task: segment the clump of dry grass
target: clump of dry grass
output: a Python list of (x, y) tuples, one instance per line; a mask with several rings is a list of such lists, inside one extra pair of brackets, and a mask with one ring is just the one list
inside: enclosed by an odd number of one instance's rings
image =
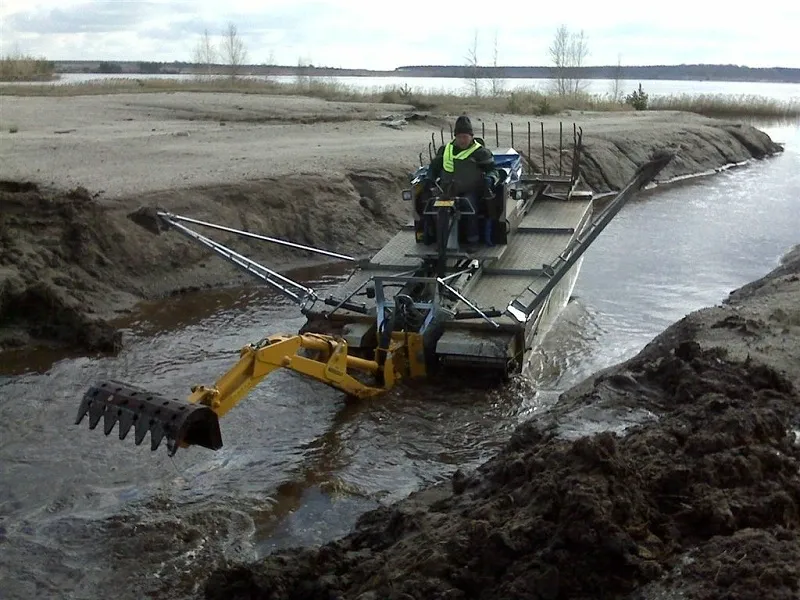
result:
[(189, 80), (138, 78), (134, 75), (130, 77), (119, 77), (59, 85), (48, 84), (19, 86), (9, 85), (0, 86), (0, 95), (33, 96), (59, 96), (100, 95), (124, 93), (195, 92), (229, 92), (251, 94), (303, 95), (330, 100), (344, 100), (357, 101), (361, 99), (363, 94), (335, 81), (327, 81), (311, 80), (307, 83), (302, 82), (282, 83), (264, 79), (217, 77), (211, 78), (205, 77)]
[(3, 56), (0, 60), (0, 81), (44, 81), (54, 79), (54, 63), (43, 58), (37, 58), (17, 53)]
[[(564, 97), (534, 89), (519, 88), (497, 95), (472, 96), (431, 90), (412, 89), (405, 85), (388, 86), (381, 89), (365, 90), (349, 86), (333, 79), (301, 77), (292, 82), (280, 82), (268, 79), (241, 77), (198, 77), (192, 80), (131, 78), (105, 79), (66, 85), (50, 85), (0, 86), (0, 95), (37, 96), (64, 96), (98, 94), (165, 92), (230, 92), (251, 94), (296, 95), (318, 98), (329, 101), (370, 102), (409, 105), (419, 110), (438, 110), (448, 112), (486, 111), (535, 116), (557, 114), (566, 110), (587, 111), (617, 111), (634, 110), (630, 106), (605, 96), (580, 93)], [(671, 110), (692, 112), (715, 117), (740, 117), (794, 119), (800, 118), (800, 102), (784, 101), (752, 95), (691, 95), (652, 96), (649, 100), (648, 110)], [(36, 68), (28, 65), (28, 73)]]
[(627, 107), (598, 96), (579, 94), (564, 98), (531, 89), (520, 89), (496, 95), (471, 96), (432, 90), (413, 89), (406, 85), (387, 86), (381, 89), (365, 90), (349, 86), (331, 79), (300, 77), (291, 82), (279, 82), (267, 79), (212, 77), (200, 77), (192, 80), (150, 79), (133, 77), (106, 79), (67, 85), (0, 86), (0, 95), (65, 96), (99, 94), (163, 92), (229, 92), (253, 94), (296, 95), (318, 98), (329, 101), (368, 102), (409, 105), (419, 110), (437, 110), (449, 112), (489, 111), (525, 115), (540, 115), (555, 114), (564, 110), (623, 110)]
[(653, 110), (671, 110), (691, 112), (713, 117), (743, 117), (789, 119), (795, 119), (800, 118), (800, 102), (790, 100), (786, 101), (755, 95), (739, 95), (705, 94), (693, 95), (683, 94), (681, 95), (659, 96), (650, 98), (648, 109)]
[(581, 92), (565, 96), (561, 96), (532, 89), (516, 89), (507, 96), (505, 111), (511, 114), (536, 115), (543, 115), (556, 114), (566, 110), (587, 111), (614, 111), (631, 110), (626, 105), (612, 100), (606, 96), (590, 94)]

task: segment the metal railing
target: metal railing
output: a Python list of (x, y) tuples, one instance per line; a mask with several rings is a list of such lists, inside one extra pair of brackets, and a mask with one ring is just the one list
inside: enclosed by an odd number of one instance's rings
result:
[[(580, 162), (582, 146), (582, 129), (573, 122), (572, 127), (572, 150), (569, 168), (564, 163), (565, 130), (563, 122), (559, 122), (558, 147), (558, 161), (549, 168), (547, 158), (547, 147), (545, 135), (545, 125), (543, 121), (539, 121), (539, 134), (541, 151), (540, 156), (541, 168), (533, 162), (532, 150), (534, 133), (531, 121), (527, 120), (524, 139), (526, 152), (517, 148), (515, 144), (519, 141), (514, 122), (509, 122), (509, 145), (523, 156), (531, 169), (538, 171), (540, 176), (551, 177), (564, 177), (568, 175), (570, 187), (574, 186), (580, 175)], [(441, 146), (448, 142), (445, 137), (445, 128), (441, 127), (439, 133), (438, 146), (436, 132), (431, 132), (431, 139), (428, 143), (428, 155), (429, 161), (433, 159)], [(501, 130), (498, 122), (494, 122), (494, 148), (500, 148), (501, 142)], [(481, 138), (486, 144), (487, 126), (486, 122), (481, 122)], [(419, 156), (420, 167), (425, 166), (422, 152)], [(453, 136), (453, 128), (451, 123), (448, 127), (451, 140)]]

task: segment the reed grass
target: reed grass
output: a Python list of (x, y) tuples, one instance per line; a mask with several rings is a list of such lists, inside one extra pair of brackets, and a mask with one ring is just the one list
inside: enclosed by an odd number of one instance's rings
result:
[(130, 93), (183, 92), (226, 92), (279, 95), (299, 95), (331, 101), (368, 102), (409, 105), (419, 110), (467, 111), (478, 110), (534, 115), (554, 114), (566, 109), (581, 110), (622, 110), (626, 107), (597, 96), (582, 94), (567, 98), (562, 98), (533, 89), (520, 89), (496, 95), (471, 96), (434, 90), (414, 89), (399, 85), (370, 90), (355, 88), (331, 79), (297, 77), (297, 81), (285, 82), (248, 78), (202, 77), (192, 80), (132, 78), (117, 78), (62, 85), (0, 85), (0, 95), (35, 96), (64, 96)]
[(0, 81), (12, 82), (17, 81), (44, 81), (51, 80), (55, 77), (54, 72), (54, 64), (43, 58), (37, 58), (30, 56), (16, 53), (6, 55), (0, 58)]
[[(192, 80), (138, 78), (137, 77), (106, 79), (74, 84), (54, 85), (50, 84), (0, 85), (0, 95), (33, 96), (64, 96), (127, 93), (189, 92), (229, 92), (251, 94), (298, 95), (331, 101), (368, 102), (409, 105), (419, 110), (437, 110), (447, 112), (485, 111), (534, 116), (557, 114), (565, 110), (582, 111), (629, 111), (633, 108), (608, 96), (582, 93), (566, 97), (531, 88), (519, 88), (496, 95), (471, 96), (462, 94), (420, 89), (397, 85), (369, 90), (352, 87), (332, 79), (300, 76), (294, 81), (288, 82), (242, 77), (237, 78), (200, 76)], [(785, 101), (754, 95), (703, 94), (699, 95), (650, 96), (648, 110), (671, 110), (691, 112), (714, 117), (742, 117), (788, 119), (800, 119), (800, 101)]]
[(781, 119), (800, 119), (800, 100), (782, 100), (756, 95), (701, 94), (697, 95), (683, 94), (675, 95), (650, 97), (648, 110), (670, 110), (699, 113), (706, 116), (722, 118), (741, 118), (745, 117)]

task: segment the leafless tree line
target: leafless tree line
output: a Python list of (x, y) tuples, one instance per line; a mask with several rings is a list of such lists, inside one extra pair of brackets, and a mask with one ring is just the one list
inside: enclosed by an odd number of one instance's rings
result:
[[(466, 81), (469, 92), (472, 96), (477, 97), (483, 95), (480, 73), (479, 49), (479, 35), (477, 29), (474, 33), (473, 40), (469, 47), (465, 57), (466, 63)], [(498, 61), (499, 56), (497, 31), (495, 30), (492, 55), (492, 74), (489, 80), (489, 94), (493, 96), (497, 96), (502, 94), (504, 89), (504, 81), (502, 77), (502, 70), (499, 66)]]
[(207, 29), (205, 29), (194, 50), (193, 60), (199, 67), (201, 73), (208, 75), (213, 73), (216, 65), (225, 65), (230, 78), (235, 78), (241, 71), (247, 60), (247, 49), (241, 37), (235, 24), (229, 23), (223, 33), (217, 47)]
[(571, 32), (565, 25), (561, 25), (557, 30), (552, 43), (549, 48), (549, 55), (552, 63), (555, 68), (555, 76), (553, 83), (556, 92), (560, 97), (573, 96), (585, 91), (585, 83), (580, 77), (580, 68), (584, 66), (585, 60), (588, 55), (588, 41), (584, 31), (576, 32)]
[[(585, 66), (585, 61), (589, 53), (588, 39), (584, 31), (572, 32), (564, 25), (560, 25), (549, 48), (550, 60), (555, 69), (555, 76), (553, 80), (553, 86), (556, 94), (563, 97), (577, 95), (585, 90), (585, 83), (580, 77), (580, 68)], [(482, 95), (480, 71), (478, 30), (476, 30), (466, 54), (465, 78), (469, 92), (473, 96), (477, 97)], [(492, 74), (489, 80), (489, 93), (494, 96), (501, 95), (504, 91), (504, 81), (501, 75), (502, 71), (498, 64), (499, 54), (497, 31), (495, 31), (492, 56)], [(611, 93), (618, 95), (622, 92), (617, 90)]]
[[(580, 68), (585, 65), (585, 60), (589, 53), (587, 36), (584, 31), (572, 32), (564, 25), (560, 25), (548, 50), (551, 61), (555, 69), (553, 84), (555, 93), (562, 97), (577, 95), (585, 90), (585, 83), (580, 77)], [(217, 65), (225, 65), (231, 78), (235, 78), (241, 71), (246, 62), (248, 52), (235, 24), (229, 23), (224, 31), (218, 46), (214, 42), (208, 30), (205, 29), (194, 50), (193, 57), (202, 74), (211, 75)], [(471, 96), (478, 97), (482, 95), (482, 79), (480, 75), (479, 44), (479, 33), (475, 30), (473, 40), (466, 53), (466, 80)], [(495, 30), (492, 53), (492, 69), (489, 81), (489, 94), (493, 96), (501, 95), (504, 91), (504, 81), (499, 63), (499, 49), (497, 32)], [(615, 102), (621, 99), (621, 56), (618, 61), (615, 78), (610, 94)], [(298, 63), (298, 80), (303, 76), (309, 61), (301, 59)]]

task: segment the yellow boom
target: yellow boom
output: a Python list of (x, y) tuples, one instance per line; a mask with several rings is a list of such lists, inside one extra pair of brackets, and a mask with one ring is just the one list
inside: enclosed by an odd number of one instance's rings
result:
[[(387, 348), (378, 348), (372, 360), (349, 355), (347, 342), (343, 339), (319, 334), (275, 335), (241, 349), (238, 361), (211, 386), (198, 385), (192, 387), (188, 402), (168, 398), (113, 381), (98, 382), (84, 396), (75, 421), (78, 425), (88, 413), (90, 429), (95, 429), (102, 418), (105, 434), (109, 435), (115, 424), (119, 423), (119, 437), (124, 440), (131, 428), (135, 428), (135, 444), (140, 445), (149, 430), (151, 437), (151, 449), (155, 451), (165, 437), (170, 456), (180, 447), (197, 445), (216, 450), (222, 446), (218, 420), (234, 407), (256, 386), (274, 370), (285, 368), (324, 383), (354, 397), (369, 398), (385, 392), (403, 377), (424, 377), (426, 373), (421, 335), (414, 333), (394, 332)], [(365, 383), (355, 374), (371, 377), (373, 385)]]

